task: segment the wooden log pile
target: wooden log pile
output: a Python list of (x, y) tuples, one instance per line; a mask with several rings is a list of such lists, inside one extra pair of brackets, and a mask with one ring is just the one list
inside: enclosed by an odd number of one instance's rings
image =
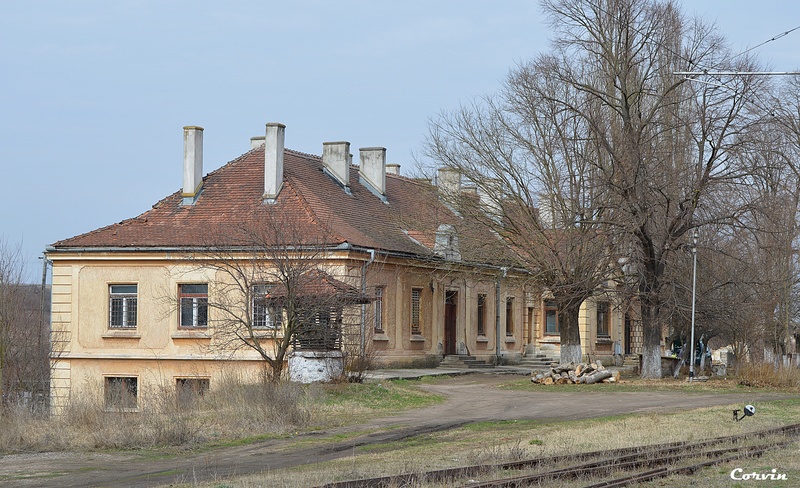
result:
[(557, 384), (582, 384), (611, 383), (619, 381), (619, 371), (614, 371), (606, 369), (600, 361), (589, 363), (581, 363), (577, 365), (571, 362), (567, 364), (562, 364), (551, 368), (546, 372), (533, 372), (531, 379), (533, 383), (546, 385)]

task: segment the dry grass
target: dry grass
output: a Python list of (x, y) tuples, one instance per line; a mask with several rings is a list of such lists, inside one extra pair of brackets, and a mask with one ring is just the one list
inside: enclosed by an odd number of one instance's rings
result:
[(766, 387), (789, 388), (795, 388), (800, 387), (800, 369), (781, 366), (777, 367), (770, 363), (746, 363), (740, 366), (737, 376), (741, 385), (761, 388)]
[[(334, 461), (282, 470), (275, 470), (258, 475), (219, 480), (213, 483), (188, 484), (195, 487), (208, 488), (225, 486), (243, 488), (267, 486), (289, 488), (316, 486), (327, 482), (409, 472), (417, 472), (448, 467), (492, 463), (560, 454), (570, 454), (625, 447), (642, 446), (673, 441), (692, 441), (765, 429), (796, 422), (800, 415), (800, 399), (759, 403), (757, 415), (737, 423), (732, 420), (732, 410), (742, 405), (733, 405), (698, 409), (671, 414), (651, 413), (562, 422), (516, 421), (474, 423), (459, 429), (414, 437), (398, 442), (353, 449), (351, 456)], [(784, 450), (775, 451), (762, 458), (742, 461), (740, 465), (709, 468), (702, 473), (654, 483), (650, 486), (731, 486), (730, 471), (737, 467), (766, 472), (775, 467), (781, 472), (789, 473), (790, 485), (771, 482), (769, 486), (796, 486), (800, 476), (800, 461), (796, 455), (798, 446), (794, 445), (789, 456)], [(417, 487), (442, 486), (418, 482)], [(577, 481), (575, 486), (587, 485), (586, 479)]]
[(73, 401), (63, 415), (50, 417), (33, 413), (25, 408), (10, 408), (0, 412), (0, 453), (106, 449), (191, 449), (216, 445), (238, 444), (260, 439), (282, 436), (296, 431), (344, 425), (410, 408), (428, 405), (442, 400), (439, 396), (419, 391), (414, 385), (402, 381), (383, 384), (325, 384), (301, 385), (294, 383), (271, 383), (253, 384), (230, 378), (189, 405), (179, 405), (173, 389), (165, 389), (142, 400), (137, 412), (109, 411), (103, 407), (101, 391), (89, 396), (97, 400)]
[(294, 384), (247, 384), (230, 381), (219, 389), (208, 392), (191, 405), (179, 405), (173, 392), (163, 391), (146, 399), (137, 412), (108, 411), (101, 402), (102, 395), (94, 395), (97, 400), (72, 401), (63, 415), (51, 417), (32, 413), (23, 407), (6, 409), (0, 417), (0, 452), (15, 452), (100, 449), (136, 449), (172, 446), (190, 447), (200, 444), (259, 436), (276, 435), (308, 424), (311, 420), (314, 391)]

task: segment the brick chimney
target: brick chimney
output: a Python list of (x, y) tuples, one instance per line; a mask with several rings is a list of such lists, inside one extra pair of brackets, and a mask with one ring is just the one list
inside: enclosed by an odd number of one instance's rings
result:
[(386, 148), (380, 147), (359, 148), (360, 157), (359, 181), (373, 193), (386, 203), (386, 198), (385, 194), (386, 188)]
[(274, 203), (282, 187), (283, 181), (284, 148), (285, 132), (285, 125), (278, 123), (271, 122), (266, 124), (265, 147), (264, 193), (263, 198), (266, 203)]
[(326, 172), (330, 175), (349, 192), (350, 158), (350, 142), (324, 142), (322, 160)]
[(202, 189), (203, 163), (203, 128), (196, 126), (184, 126), (184, 151), (182, 205), (193, 205), (196, 201)]

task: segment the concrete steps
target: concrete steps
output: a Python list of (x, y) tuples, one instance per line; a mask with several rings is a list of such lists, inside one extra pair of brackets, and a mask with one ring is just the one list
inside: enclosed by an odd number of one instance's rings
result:
[(478, 360), (475, 356), (465, 355), (446, 355), (440, 364), (440, 367), (462, 368), (475, 369), (482, 369), (493, 368), (495, 365), (487, 363), (485, 360)]
[(556, 356), (548, 356), (547, 354), (539, 353), (534, 354), (530, 354), (522, 358), (518, 366), (529, 368), (533, 370), (546, 370), (555, 365), (559, 364), (560, 358)]

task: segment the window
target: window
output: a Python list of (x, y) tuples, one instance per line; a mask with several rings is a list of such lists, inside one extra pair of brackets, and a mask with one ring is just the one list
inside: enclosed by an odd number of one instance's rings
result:
[(487, 294), (479, 294), (477, 302), (477, 335), (485, 335), (486, 331), (486, 302)]
[(609, 310), (609, 302), (597, 302), (597, 310), (596, 314), (597, 322), (597, 334), (599, 338), (601, 336), (608, 337), (609, 335), (610, 315)]
[(374, 311), (374, 329), (376, 333), (383, 333), (382, 311), (382, 307), (383, 287), (375, 287), (375, 298), (373, 303)]
[(178, 378), (176, 381), (176, 395), (177, 403), (179, 408), (192, 408), (201, 397), (209, 390), (210, 380), (206, 378)]
[(137, 409), (138, 384), (138, 378), (134, 377), (105, 377), (105, 407), (108, 409)]
[(412, 288), (411, 303), (411, 333), (417, 335), (421, 334), (420, 309), (420, 304), (422, 288)]
[(252, 315), (252, 328), (264, 329), (268, 328), (273, 329), (281, 327), (281, 315), (280, 310), (274, 308), (268, 305), (266, 298), (267, 294), (273, 285), (263, 284), (259, 284), (252, 287), (252, 301), (251, 305)]
[(505, 318), (506, 326), (506, 336), (514, 336), (514, 297), (507, 297), (506, 302), (506, 314)]
[(207, 327), (208, 323), (208, 284), (181, 284), (179, 288), (180, 312), (180, 327)]
[(558, 319), (557, 307), (555, 301), (545, 301), (544, 307), (545, 313), (545, 334), (550, 334), (554, 335), (559, 334)]
[(109, 328), (136, 328), (137, 324), (137, 284), (129, 284), (127, 285), (109, 285)]

